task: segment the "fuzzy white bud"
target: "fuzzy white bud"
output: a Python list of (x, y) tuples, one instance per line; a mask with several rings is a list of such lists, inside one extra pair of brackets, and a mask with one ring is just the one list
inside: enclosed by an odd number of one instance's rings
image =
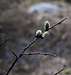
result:
[(44, 24), (44, 30), (47, 31), (49, 30), (50, 25), (49, 21), (45, 21)]
[(36, 37), (38, 38), (42, 38), (42, 31), (41, 30), (37, 30), (36, 33)]
[(47, 31), (43, 33), (42, 36), (43, 38), (47, 36), (49, 33), (48, 31)]

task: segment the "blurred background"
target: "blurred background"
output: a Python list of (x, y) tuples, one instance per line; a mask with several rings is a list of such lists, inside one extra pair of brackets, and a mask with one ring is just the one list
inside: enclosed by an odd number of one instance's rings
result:
[[(71, 54), (71, 0), (0, 0), (0, 75), (5, 75), (15, 58), (11, 51), (13, 51), (18, 55), (19, 55), (25, 46), (30, 43), (34, 36), (37, 29), (42, 29), (43, 31), (43, 25), (44, 21), (48, 20), (50, 22), (51, 26), (57, 22), (61, 19), (65, 17), (68, 17), (68, 19), (58, 26), (49, 31), (49, 35), (44, 39), (40, 41), (39, 39), (32, 47), (30, 47), (26, 52), (26, 53), (33, 52), (48, 53), (52, 53), (57, 55), (56, 57), (40, 55), (36, 55), (28, 56), (30, 55), (25, 55), (17, 62), (15, 66), (12, 70), (9, 75), (52, 75), (62, 68), (65, 65), (68, 67), (62, 72), (58, 75), (71, 75), (71, 58), (70, 60)], [(5, 43), (2, 45), (3, 41)], [(6, 41), (7, 39), (7, 43)]]

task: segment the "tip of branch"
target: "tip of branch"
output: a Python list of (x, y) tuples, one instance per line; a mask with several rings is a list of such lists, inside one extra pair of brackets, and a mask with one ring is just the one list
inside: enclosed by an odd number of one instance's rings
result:
[(60, 24), (67, 19), (69, 18), (65, 17), (63, 19), (62, 18), (58, 24)]
[(49, 30), (60, 24), (67, 19), (69, 18), (65, 17), (58, 22), (49, 28)]
[(10, 51), (17, 59), (17, 55), (15, 53), (15, 51), (14, 53), (11, 49)]

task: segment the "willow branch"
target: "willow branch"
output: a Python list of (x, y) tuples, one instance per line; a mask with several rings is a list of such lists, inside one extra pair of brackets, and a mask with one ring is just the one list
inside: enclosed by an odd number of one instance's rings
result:
[[(13, 53), (16, 57), (16, 58), (10, 67), (6, 74), (7, 75), (8, 75), (15, 65), (18, 60), (23, 56), (25, 51), (31, 46), (38, 40), (38, 38), (34, 38), (32, 42), (31, 40), (31, 43), (26, 46), (18, 57), (12, 52), (12, 55)], [(65, 20), (68, 18), (65, 18), (59, 21), (59, 22), (55, 24), (50, 28), (49, 29), (49, 30), (58, 25), (59, 24), (60, 24)], [(42, 54), (39, 53), (35, 53), (40, 55)], [(7, 39), (5, 43), (4, 41), (4, 45), (7, 41)], [(47, 55), (49, 54), (45, 54), (43, 55)], [(2, 43), (2, 45), (3, 45), (3, 44)], [(31, 55), (32, 55), (32, 54), (31, 53)], [(55, 75), (56, 75), (56, 74), (55, 73)]]

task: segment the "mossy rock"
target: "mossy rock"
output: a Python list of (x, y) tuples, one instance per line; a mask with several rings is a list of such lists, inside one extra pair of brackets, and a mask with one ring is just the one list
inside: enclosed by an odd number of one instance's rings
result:
[(69, 68), (65, 69), (62, 73), (64, 74), (62, 75), (71, 75), (71, 68)]

